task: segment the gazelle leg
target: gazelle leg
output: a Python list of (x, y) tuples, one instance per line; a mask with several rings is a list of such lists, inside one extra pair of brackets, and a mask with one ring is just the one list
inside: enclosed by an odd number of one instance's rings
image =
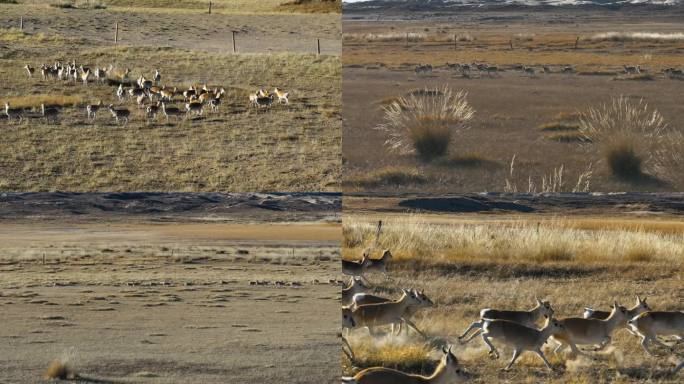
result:
[(488, 339), (489, 338), (488, 333), (482, 333), (481, 336), (482, 339), (489, 348), (489, 353), (492, 354), (497, 358), (499, 358), (499, 355), (495, 348)]
[(508, 371), (520, 355), (520, 351), (517, 349), (515, 349), (513, 353), (513, 354), (512, 358), (508, 364), (504, 369), (504, 370)]
[(463, 334), (459, 336), (459, 339), (463, 338), (473, 329), (477, 328), (481, 328), (482, 325), (481, 322), (474, 322), (470, 324), (470, 325), (463, 333)]
[(550, 364), (541, 350), (542, 349), (538, 349), (534, 351), (534, 352), (538, 354), (538, 355), (544, 362), (548, 369), (553, 370), (553, 368)]

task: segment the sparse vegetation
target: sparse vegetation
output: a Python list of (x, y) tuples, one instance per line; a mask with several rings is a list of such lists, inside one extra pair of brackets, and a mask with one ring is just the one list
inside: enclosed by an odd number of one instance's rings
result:
[(280, 8), (284, 10), (308, 13), (341, 13), (342, 9), (342, 5), (341, 0), (283, 0), (280, 5)]
[(407, 154), (416, 152), (421, 159), (428, 161), (445, 155), (456, 135), (467, 127), (467, 123), (474, 116), (474, 109), (468, 104), (465, 91), (454, 92), (448, 86), (441, 89), (426, 89), (422, 92), (412, 92), (400, 98), (384, 108), (385, 122), (376, 128), (390, 136), (384, 143), (390, 151)]
[(429, 180), (417, 169), (409, 167), (390, 166), (378, 170), (367, 175), (359, 176), (352, 176), (346, 179), (346, 184), (357, 185), (364, 187), (395, 186), (417, 184), (423, 184)]

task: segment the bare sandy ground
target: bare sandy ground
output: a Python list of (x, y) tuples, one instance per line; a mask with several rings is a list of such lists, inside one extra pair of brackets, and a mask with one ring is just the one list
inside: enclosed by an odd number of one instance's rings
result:
[[(653, 180), (623, 181), (611, 175), (596, 148), (552, 139), (553, 133), (540, 130), (541, 125), (556, 121), (559, 115), (570, 115), (611, 101), (611, 97), (624, 96), (632, 100), (642, 99), (661, 113), (674, 129), (681, 130), (679, 123), (684, 112), (677, 102), (681, 88), (681, 80), (665, 78), (660, 71), (667, 66), (682, 66), (681, 41), (670, 44), (638, 43), (609, 43), (594, 45), (582, 42), (578, 50), (571, 49), (576, 37), (611, 31), (674, 33), (681, 24), (681, 11), (664, 12), (580, 10), (528, 10), (514, 8), (508, 11), (467, 10), (441, 13), (388, 11), (379, 15), (376, 10), (346, 14), (343, 22), (345, 35), (386, 34), (402, 36), (406, 33), (425, 34), (431, 38), (442, 39), (456, 35), (469, 36), (474, 40), (454, 43), (445, 41), (410, 42), (407, 47), (403, 40), (369, 42), (356, 38), (344, 39), (343, 100), (343, 132), (344, 180), (346, 190), (429, 191), (441, 193), (503, 190), (507, 178), (515, 180), (520, 188), (527, 188), (528, 178), (538, 179), (563, 165), (567, 177), (574, 183), (578, 175), (588, 169), (593, 170), (590, 191), (655, 191), (678, 190), (671, 185)], [(474, 162), (462, 161), (423, 163), (410, 156), (389, 153), (383, 145), (386, 137), (374, 128), (383, 121), (383, 107), (394, 98), (416, 89), (441, 87), (446, 85), (468, 93), (468, 101), (476, 112), (468, 130), (458, 135), (449, 152), (456, 158), (476, 158)], [(428, 180), (422, 183), (367, 187), (357, 181), (372, 172), (395, 166), (415, 169)], [(474, 72), (468, 77), (445, 67), (446, 63), (471, 63), (475, 61), (496, 65), (502, 70), (491, 76)], [(619, 80), (622, 65), (637, 61), (653, 75), (650, 80)], [(430, 76), (416, 76), (413, 70), (419, 63), (429, 63), (436, 67)], [(537, 74), (531, 77), (513, 67), (520, 64), (535, 67)], [(578, 74), (560, 74), (560, 65), (576, 65)], [(516, 154), (515, 175), (509, 176), (511, 159)], [(552, 74), (540, 73), (542, 64), (550, 66)], [(514, 39), (515, 50), (508, 47), (509, 39)], [(520, 36), (531, 41), (520, 41)]]
[[(277, 221), (279, 212), (270, 210), (270, 223), (260, 219), (259, 208), (239, 209), (230, 222), (197, 221), (202, 208), (184, 210), (185, 215), (161, 220), (153, 214), (122, 214), (124, 207), (99, 214), (54, 213), (53, 220), (34, 218), (4, 220), (0, 225), (0, 310), (2, 317), (0, 359), (4, 383), (38, 383), (51, 360), (63, 360), (83, 375), (109, 382), (254, 382), (331, 383), (339, 377), (338, 294), (340, 224), (328, 221), (293, 221), (296, 210), (293, 203), (288, 221)], [(140, 199), (127, 201), (129, 205), (146, 206)], [(0, 209), (9, 213), (11, 204), (4, 204)], [(41, 208), (25, 208), (34, 213)]]

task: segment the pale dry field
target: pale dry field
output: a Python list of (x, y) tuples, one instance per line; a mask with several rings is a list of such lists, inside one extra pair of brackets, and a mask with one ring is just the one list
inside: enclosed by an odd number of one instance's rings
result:
[[(348, 360), (343, 360), (344, 374), (367, 366), (380, 365), (427, 374), (434, 368), (438, 354), (432, 349), (445, 343), (453, 344), (455, 352), (475, 383), (505, 382), (526, 383), (631, 383), (643, 382), (674, 383), (681, 380), (668, 372), (684, 358), (684, 344), (675, 342), (675, 353), (655, 348), (658, 358), (649, 357), (641, 347), (638, 338), (623, 330), (615, 331), (612, 345), (604, 352), (597, 354), (595, 361), (569, 355), (553, 356), (554, 342), (548, 342), (545, 353), (557, 371), (549, 372), (537, 356), (525, 354), (508, 373), (501, 371), (513, 353), (494, 342), (502, 353), (500, 360), (489, 359), (485, 344), (478, 337), (464, 346), (457, 339), (483, 308), (512, 309), (531, 309), (536, 297), (549, 299), (559, 318), (581, 316), (585, 307), (606, 308), (615, 300), (629, 307), (633, 305), (635, 295), (647, 296), (649, 305), (656, 310), (680, 310), (684, 291), (680, 282), (684, 275), (684, 231), (679, 215), (638, 212), (627, 213), (616, 207), (589, 214), (569, 210), (564, 213), (513, 213), (509, 212), (471, 213), (387, 213), (367, 207), (362, 210), (357, 206), (345, 212), (343, 258), (358, 259), (364, 249), (390, 249), (395, 257), (389, 268), (390, 280), (385, 280), (380, 276), (370, 276), (376, 294), (398, 298), (400, 287), (421, 289), (436, 303), (435, 307), (423, 309), (411, 318), (419, 329), (427, 333), (429, 340), (424, 341), (414, 333), (393, 339), (381, 337), (371, 341), (364, 330), (352, 334), (351, 342), (357, 353), (356, 369)], [(382, 232), (376, 243), (377, 220), (383, 220)]]
[[(322, 223), (254, 224), (235, 224), (179, 221), (163, 223), (139, 219), (117, 220), (90, 222), (15, 221), (2, 223), (0, 261), (3, 278), (0, 284), (0, 304), (3, 314), (1, 361), (3, 366), (3, 380), (10, 382), (38, 382), (51, 361), (57, 359), (68, 364), (80, 374), (95, 379), (122, 382), (148, 382), (152, 383), (237, 381), (244, 382), (270, 381), (286, 377), (293, 383), (332, 382), (339, 377), (337, 351), (338, 346), (336, 309), (338, 301), (339, 225)], [(101, 382), (83, 379), (78, 382)]]
[[(38, 117), (28, 118), (20, 124), (7, 122), (3, 113), (0, 123), (6, 135), (0, 148), (0, 189), (30, 191), (66, 190), (75, 191), (169, 191), (273, 191), (338, 190), (341, 168), (339, 153), (341, 143), (340, 26), (339, 15), (266, 12), (258, 9), (205, 15), (191, 8), (154, 8), (60, 9), (38, 4), (0, 5), (0, 69), (0, 102), (27, 109), (27, 116), (39, 114), (40, 103), (64, 105), (58, 124), (48, 124)], [(167, 123), (163, 116), (148, 122), (133, 100), (121, 102), (116, 97), (116, 85), (43, 80), (37, 70), (33, 79), (28, 79), (23, 65), (36, 67), (56, 60), (72, 61), (88, 66), (105, 68), (112, 64), (115, 73), (131, 68), (131, 80), (143, 74), (150, 78), (158, 67), (162, 75), (162, 84), (181, 89), (194, 85), (225, 88), (227, 92), (218, 113), (206, 108), (204, 115)], [(275, 86), (290, 92), (290, 104), (258, 109), (249, 108), (248, 95), (261, 87), (272, 90)], [(117, 125), (105, 107), (93, 122), (86, 119), (85, 105), (99, 101), (127, 107), (132, 112), (129, 125)], [(113, 46), (114, 20), (119, 21), (119, 45)], [(236, 31), (237, 54), (232, 54), (231, 31)], [(24, 32), (17, 30), (19, 17), (24, 17)], [(316, 39), (320, 39), (321, 55), (316, 55)], [(178, 99), (174, 104), (184, 109), (184, 103)]]
[[(577, 133), (577, 115), (592, 107), (597, 107), (621, 95), (633, 101), (641, 99), (660, 112), (674, 132), (681, 132), (682, 109), (676, 101), (681, 88), (681, 77), (671, 78), (661, 72), (667, 67), (684, 67), (681, 52), (684, 47), (683, 38), (634, 40), (619, 38), (596, 39), (598, 35), (616, 31), (626, 33), (651, 32), (665, 36), (679, 34), (682, 17), (681, 7), (662, 11), (632, 10), (628, 11), (588, 10), (551, 7), (540, 11), (511, 8), (507, 10), (464, 10), (457, 12), (430, 13), (389, 11), (385, 14), (374, 11), (344, 13), (343, 59), (344, 121), (343, 125), (344, 187), (346, 191), (431, 191), (437, 193), (505, 190), (507, 178), (521, 192), (527, 191), (530, 179), (539, 188), (544, 178), (563, 168), (566, 183), (561, 190), (570, 192), (582, 173), (591, 172), (590, 191), (673, 191), (681, 189), (681, 177), (672, 182), (657, 174), (628, 180), (612, 175), (598, 145), (582, 142)], [(458, 134), (450, 145), (448, 155), (430, 162), (422, 161), (415, 156), (392, 153), (382, 144), (388, 137), (374, 128), (383, 123), (383, 109), (396, 99), (416, 90), (446, 86), (467, 92), (467, 101), (476, 111), (468, 129)], [(447, 63), (475, 63), (499, 67), (493, 74), (470, 71), (468, 75), (448, 67)], [(640, 65), (646, 72), (637, 76), (625, 76), (622, 65)], [(431, 74), (417, 75), (413, 69), (420, 64), (431, 64), (434, 68)], [(516, 68), (523, 65), (535, 69), (535, 75), (529, 75)], [(564, 66), (573, 66), (574, 73), (560, 73)], [(544, 73), (543, 66), (547, 66), (551, 73)], [(510, 166), (515, 155), (514, 171)]]

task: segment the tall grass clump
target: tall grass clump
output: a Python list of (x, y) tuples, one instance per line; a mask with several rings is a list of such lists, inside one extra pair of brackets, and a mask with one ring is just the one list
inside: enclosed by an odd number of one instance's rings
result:
[(652, 171), (664, 137), (668, 131), (668, 126), (660, 113), (656, 110), (651, 108), (641, 99), (635, 103), (621, 96), (612, 99), (611, 103), (603, 105), (597, 108), (591, 108), (580, 117), (579, 126), (579, 131), (589, 141), (598, 145), (605, 160), (613, 175), (625, 179), (633, 179), (641, 177), (645, 172)]
[(661, 42), (684, 41), (684, 33), (665, 33), (643, 32), (605, 32), (603, 33), (599, 33), (591, 36), (589, 40), (598, 41), (612, 41), (621, 42), (638, 41)]
[(684, 133), (678, 132), (674, 132), (664, 138), (663, 143), (655, 157), (654, 172), (659, 178), (668, 182), (678, 191), (684, 189)]
[(384, 142), (390, 151), (405, 154), (415, 153), (423, 160), (429, 161), (447, 154), (449, 147), (457, 134), (467, 128), (467, 123), (473, 118), (474, 110), (467, 101), (467, 93), (462, 90), (455, 92), (450, 87), (446, 86), (441, 89), (426, 89), (419, 92), (412, 92), (397, 99), (384, 108), (384, 122), (376, 128), (386, 133), (389, 138)]

